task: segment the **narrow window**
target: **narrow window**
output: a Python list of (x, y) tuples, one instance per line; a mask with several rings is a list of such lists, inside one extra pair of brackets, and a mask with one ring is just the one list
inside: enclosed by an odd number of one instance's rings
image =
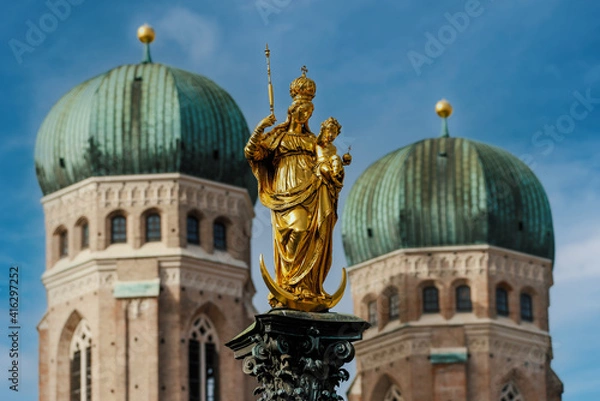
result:
[(218, 382), (218, 373), (219, 375), (218, 362), (217, 341), (215, 332), (209, 320), (201, 316), (194, 322), (189, 341), (188, 354), (188, 369), (189, 377), (188, 381), (189, 389), (189, 401), (219, 401)]
[(91, 347), (88, 345), (86, 348), (86, 354), (85, 377), (85, 387), (86, 401), (91, 401), (92, 397), (91, 396), (91, 365), (92, 361), (91, 352)]
[(86, 321), (81, 321), (75, 330), (70, 347), (70, 401), (91, 401), (92, 397), (92, 366), (91, 343), (92, 343), (91, 332)]
[(205, 384), (206, 392), (206, 401), (215, 401), (218, 399), (217, 390), (217, 370), (218, 356), (216, 352), (216, 347), (214, 343), (208, 343), (205, 345), (206, 355), (206, 361), (205, 374), (206, 380)]
[(398, 319), (399, 317), (399, 296), (396, 292), (389, 297), (389, 319), (391, 320)]
[(72, 355), (70, 363), (71, 367), (70, 371), (71, 391), (71, 401), (81, 401), (81, 353), (78, 349)]
[(146, 218), (146, 242), (161, 241), (161, 222), (160, 215), (156, 213), (151, 213)]
[(506, 289), (498, 287), (496, 290), (496, 310), (498, 315), (503, 316), (508, 316), (509, 314), (508, 297), (508, 293)]
[(223, 223), (215, 222), (213, 227), (214, 249), (219, 250), (227, 250), (226, 237), (226, 227)]
[(428, 286), (423, 289), (423, 313), (435, 313), (439, 312), (439, 294), (438, 289), (434, 286)]
[(456, 288), (456, 312), (471, 312), (472, 310), (471, 294), (470, 287), (466, 285), (461, 285)]
[(191, 244), (196, 244), (196, 245), (200, 244), (199, 224), (199, 220), (194, 216), (190, 215), (191, 216), (187, 216), (187, 242)]
[(377, 325), (377, 305), (376, 301), (372, 301), (368, 303), (368, 320), (372, 327), (376, 327)]
[(127, 241), (126, 226), (126, 218), (120, 215), (112, 218), (111, 223), (111, 243), (124, 243)]
[(65, 230), (59, 233), (59, 254), (61, 258), (68, 256), (68, 232)]
[(190, 394), (189, 401), (200, 401), (200, 376), (201, 378), (200, 369), (200, 361), (201, 357), (200, 352), (200, 341), (192, 339), (189, 342), (189, 350), (188, 354), (189, 362), (189, 384)]
[(87, 222), (84, 222), (81, 226), (81, 249), (85, 249), (89, 247), (89, 226)]
[(520, 298), (521, 319), (525, 321), (533, 322), (533, 306), (532, 299), (531, 295), (525, 293), (521, 293)]

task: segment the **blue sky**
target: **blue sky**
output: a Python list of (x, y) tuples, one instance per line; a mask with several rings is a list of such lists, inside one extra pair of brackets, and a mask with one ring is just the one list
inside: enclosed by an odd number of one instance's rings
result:
[[(394, 149), (439, 133), (439, 119), (433, 112), (434, 103), (444, 96), (452, 102), (455, 112), (449, 121), (451, 134), (501, 146), (529, 163), (547, 190), (553, 212), (557, 245), (555, 284), (551, 291), (550, 324), (554, 347), (553, 367), (565, 384), (564, 401), (598, 401), (600, 397), (600, 346), (597, 333), (600, 329), (600, 134), (600, 4), (591, 1), (543, 0), (422, 1), (306, 0), (133, 1), (72, 1), (70, 8), (57, 9), (62, 18), (48, 19), (51, 7), (43, 0), (22, 1), (6, 6), (0, 30), (0, 72), (2, 76), (0, 166), (2, 187), (0, 227), (0, 372), (8, 366), (8, 320), (6, 288), (9, 265), (16, 264), (21, 268), (21, 390), (18, 395), (8, 391), (5, 374), (0, 374), (0, 399), (30, 400), (37, 399), (37, 334), (35, 328), (45, 309), (45, 292), (39, 279), (44, 269), (44, 222), (33, 164), (33, 151), (37, 129), (53, 104), (72, 87), (115, 66), (141, 61), (142, 49), (134, 34), (137, 27), (146, 21), (155, 27), (158, 37), (152, 46), (153, 60), (206, 75), (228, 90), (239, 104), (251, 126), (268, 114), (264, 52), (265, 41), (271, 46), (276, 113), (282, 120), (288, 103), (287, 86), (305, 63), (318, 86), (313, 121), (321, 121), (333, 114), (343, 125), (342, 144), (351, 144), (354, 162), (347, 170), (345, 195), (358, 175), (373, 161)], [(259, 253), (272, 254), (267, 212), (258, 205), (253, 240), (254, 259)], [(335, 266), (346, 265), (337, 228)], [(29, 30), (42, 24), (47, 31), (44, 37), (26, 37)], [(260, 311), (267, 308), (262, 289), (254, 300)], [(350, 312), (351, 302), (347, 296), (338, 310)], [(332, 274), (327, 284), (334, 288), (340, 275)], [(259, 276), (255, 274), (256, 287), (263, 288)], [(455, 17), (459, 11), (469, 19)]]

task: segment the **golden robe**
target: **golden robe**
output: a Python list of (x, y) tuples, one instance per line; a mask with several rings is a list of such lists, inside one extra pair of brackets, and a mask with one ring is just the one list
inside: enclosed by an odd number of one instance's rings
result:
[(245, 148), (245, 154), (258, 181), (259, 197), (262, 203), (271, 210), (274, 242), (274, 258), (277, 283), (285, 290), (304, 297), (325, 297), (322, 285), (331, 265), (332, 253), (332, 235), (337, 216), (335, 208), (338, 190), (333, 188), (321, 175), (315, 172), (316, 157), (315, 153), (316, 139), (315, 135), (309, 132), (298, 134), (288, 132), (287, 127), (278, 126), (267, 134), (254, 133)]

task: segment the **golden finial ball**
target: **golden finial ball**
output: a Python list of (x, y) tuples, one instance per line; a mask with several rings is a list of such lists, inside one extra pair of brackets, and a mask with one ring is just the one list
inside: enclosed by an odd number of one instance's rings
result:
[(449, 117), (452, 113), (453, 109), (451, 105), (447, 100), (443, 99), (436, 103), (435, 110), (439, 117), (446, 118)]
[(138, 28), (137, 33), (138, 39), (143, 43), (147, 44), (153, 42), (155, 38), (155, 32), (153, 28), (149, 25), (148, 24), (144, 24)]

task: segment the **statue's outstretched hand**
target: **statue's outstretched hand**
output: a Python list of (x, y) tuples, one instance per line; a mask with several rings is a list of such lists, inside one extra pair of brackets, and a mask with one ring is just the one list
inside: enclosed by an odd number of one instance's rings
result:
[(270, 114), (270, 115), (261, 120), (257, 127), (257, 129), (264, 130), (264, 129), (273, 125), (274, 125), (277, 120), (274, 114)]

